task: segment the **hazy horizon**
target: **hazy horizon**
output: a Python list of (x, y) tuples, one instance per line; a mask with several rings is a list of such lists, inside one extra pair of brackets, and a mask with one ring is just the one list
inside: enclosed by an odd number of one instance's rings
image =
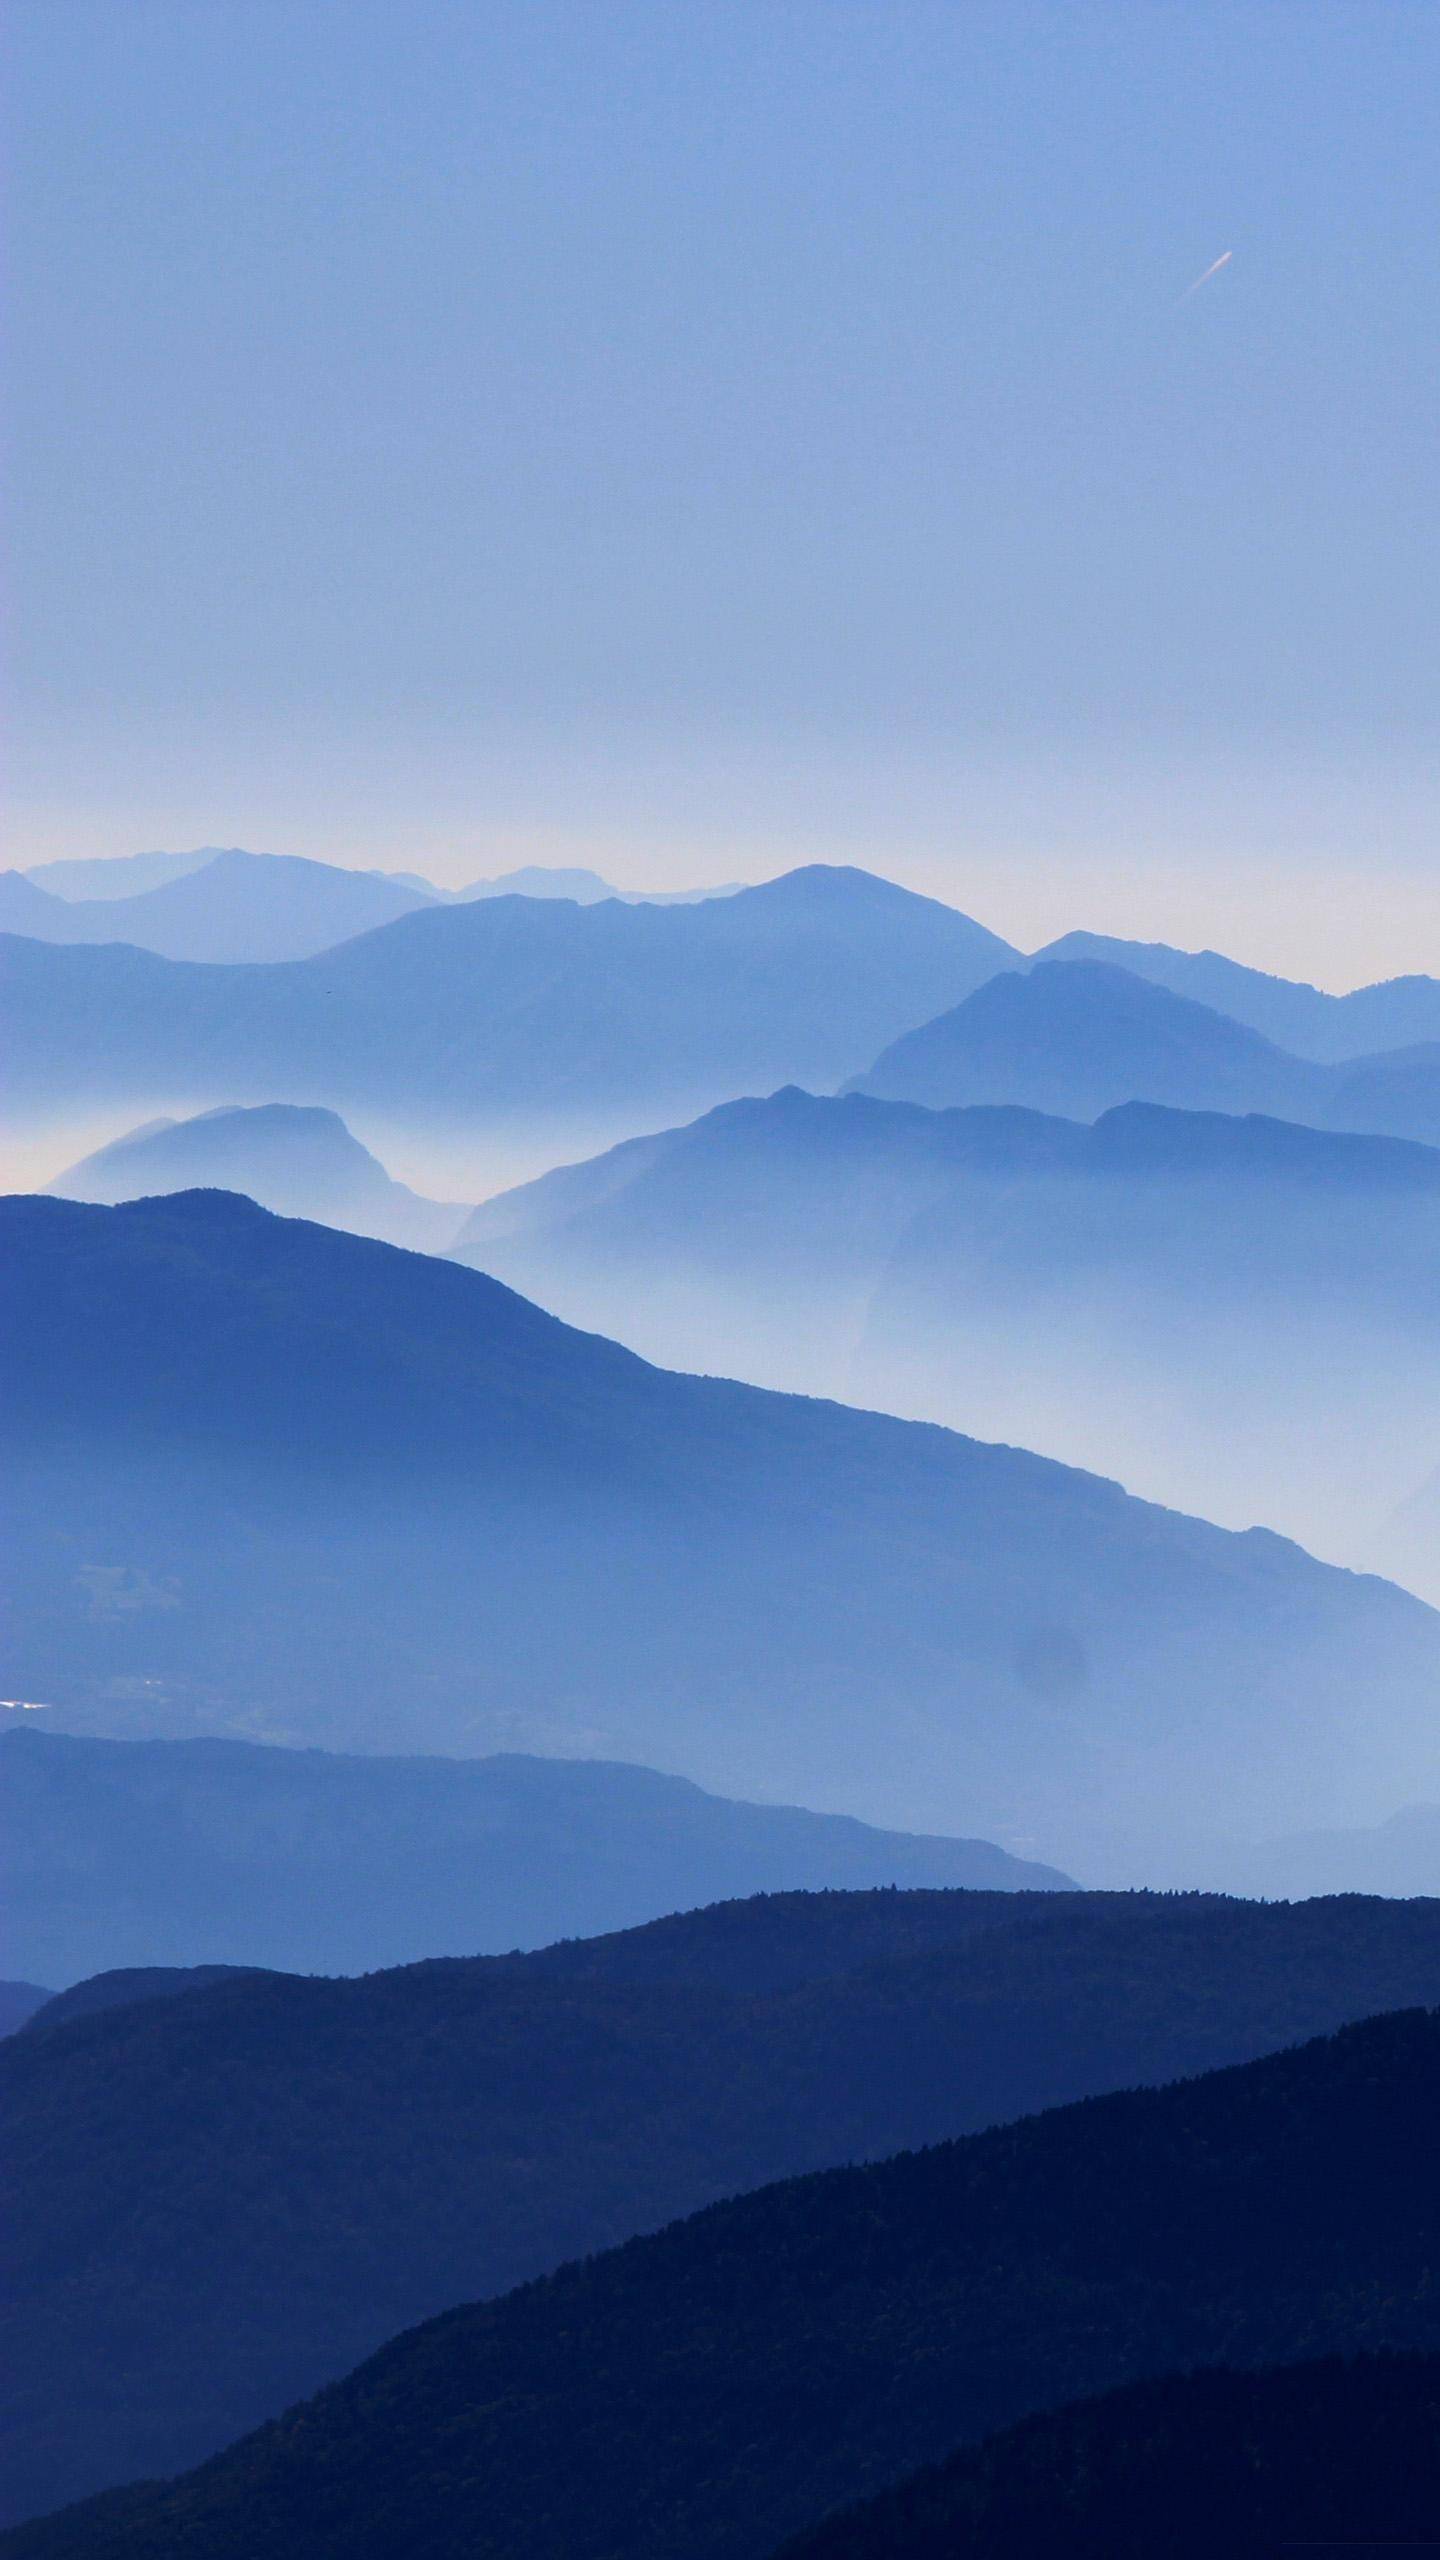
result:
[[(1093, 865), (1056, 845), (1018, 870), (1015, 859), (974, 847), (962, 856), (932, 845), (879, 854), (861, 838), (832, 833), (758, 848), (727, 834), (654, 835), (574, 833), (558, 828), (502, 832), (464, 843), (445, 833), (418, 847), (413, 834), (362, 844), (354, 833), (246, 842), (245, 850), (298, 856), (343, 868), (414, 874), (450, 891), (527, 866), (592, 869), (620, 891), (645, 893), (756, 885), (811, 863), (862, 868), (964, 912), (1028, 953), (1074, 930), (1193, 950), (1210, 949), (1277, 976), (1306, 980), (1332, 993), (1427, 969), (1440, 942), (1436, 887), (1420, 860), (1392, 877), (1384, 907), (1377, 909), (1372, 889), (1336, 856), (1329, 867), (1303, 843), (1289, 843), (1262, 880), (1249, 877), (1240, 854), (1202, 876), (1176, 859), (1120, 870), (1113, 859)], [(213, 828), (209, 833), (104, 845), (78, 834), (14, 864), (29, 871), (51, 861), (110, 859), (240, 840)], [(1295, 906), (1277, 914), (1277, 888), (1294, 895)]]
[(824, 860), (857, 862), (961, 906), (1028, 948), (1075, 926), (1205, 946), (1334, 988), (1426, 967), (1440, 926), (1433, 523), (1435, 233), (1412, 210), (1440, 57), (1434, 11), (1111, 5), (814, 10), (735, 11), (457, 5), (252, 8), (150, 0), (121, 12), (83, 1), (10, 15), (11, 477), (26, 499), (10, 530), (13, 862), (226, 841), (462, 881), (532, 861), (593, 866), (627, 887), (689, 887)]

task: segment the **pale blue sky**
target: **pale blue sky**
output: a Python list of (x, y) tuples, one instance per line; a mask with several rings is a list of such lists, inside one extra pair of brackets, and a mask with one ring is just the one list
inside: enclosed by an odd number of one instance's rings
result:
[[(466, 876), (523, 859), (590, 859), (633, 884), (763, 874), (794, 858), (866, 859), (1034, 941), (1074, 923), (1215, 942), (1334, 981), (1440, 962), (1436, 762), (1440, 11), (1428, 0), (929, 6), (906, 0), (544, 6), (542, 0), (10, 0), (11, 860), (216, 840)], [(1186, 301), (1185, 285), (1226, 248), (1231, 264)]]

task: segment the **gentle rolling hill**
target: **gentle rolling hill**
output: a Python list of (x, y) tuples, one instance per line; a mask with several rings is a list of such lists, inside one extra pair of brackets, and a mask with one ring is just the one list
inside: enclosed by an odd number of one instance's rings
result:
[[(262, 2551), (313, 2560), (613, 2560), (765, 2560), (787, 2536), (1030, 2414), (1146, 2379), (1213, 2365), (1261, 2368), (1377, 2349), (1440, 2350), (1440, 2192), (1431, 2131), (1440, 2096), (1440, 2014), (1414, 2009), (1166, 2089), (1120, 2093), (914, 2154), (767, 2187), (485, 2304), (467, 2306), (399, 2337), (342, 2382), (178, 2482), (73, 2512), (4, 2545), (19, 2560), (252, 2560)], [(252, 1984), (134, 2013), (157, 2027), (258, 1996)], [(53, 2061), (60, 2039), (34, 2038), (34, 2059)]]
[(1267, 1907), (1197, 1897), (891, 1893), (765, 1897), (523, 1957), (426, 1964), (338, 1983), (262, 1973), (189, 1988), (172, 1972), (80, 1985), (8, 2044), (0, 2064), (15, 2246), (3, 2317), (12, 2388), (3, 2468), (12, 2498), (32, 2507), (192, 2459), (343, 2370), (395, 2328), (763, 2181), (965, 2132), (1062, 2101), (1252, 2057), (1374, 2011), (1434, 2000), (1440, 1991), (1440, 1903), (1343, 1902)]
[(7, 1952), (48, 1981), (65, 1983), (109, 1967), (191, 1966), (199, 1958), (287, 1970), (354, 1973), (434, 1955), (497, 1952), (634, 1925), (684, 1907), (764, 1891), (885, 1885), (1050, 1890), (1070, 1881), (1051, 1867), (1009, 1857), (987, 1841), (887, 1834), (845, 1817), (727, 1801), (644, 1767), (508, 1756), (472, 1761), (279, 1750), (237, 1741), (109, 1741), (38, 1730), (33, 1720), (0, 1732), (0, 1806)]
[(108, 1210), (49, 1198), (3, 1201), (9, 1616), (3, 1694), (60, 1708), (69, 1727), (114, 1734), (217, 1732), (351, 1748), (479, 1753), (515, 1748), (670, 1766), (709, 1788), (854, 1813), (894, 1828), (949, 1826), (1094, 1879), (1188, 1877), (1207, 1843), (1384, 1816), (1436, 1791), (1440, 1618), (1392, 1586), (1330, 1570), (1268, 1533), (1232, 1534), (1128, 1498), (1114, 1483), (910, 1422), (657, 1370), (459, 1266), (269, 1214), (229, 1194), (193, 1193)]

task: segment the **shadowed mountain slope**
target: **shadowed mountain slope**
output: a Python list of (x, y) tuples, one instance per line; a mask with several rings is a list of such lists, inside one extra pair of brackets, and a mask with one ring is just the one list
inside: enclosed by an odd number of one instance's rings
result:
[(1121, 1105), (1092, 1126), (993, 1105), (941, 1112), (856, 1094), (819, 1098), (791, 1088), (552, 1173), (481, 1205), (451, 1249), (564, 1316), (615, 1336), (646, 1356), (920, 1416), (1116, 1474), (1136, 1490), (1241, 1527), (1257, 1517), (1357, 1565), (1383, 1561), (1379, 1526), (1440, 1450), (1440, 1152), (1400, 1140), (1140, 1104)]
[(1334, 1062), (1363, 1057), (1378, 1051), (1440, 1041), (1440, 979), (1414, 974), (1335, 995), (1250, 968), (1210, 950), (1195, 953), (1081, 931), (1069, 933), (1034, 955), (1034, 966), (1053, 961), (1111, 964), (1229, 1016), (1304, 1059)]
[(1256, 1113), (1317, 1126), (1389, 1134), (1440, 1145), (1440, 1041), (1330, 1066), (1293, 1055), (1231, 1017), (1123, 969), (1092, 961), (1051, 961), (994, 977), (949, 1013), (897, 1039), (853, 1086), (869, 1094), (942, 1108), (1007, 1102), (1086, 1121), (1131, 1100), (1226, 1114)]
[[(879, 2164), (768, 2187), (486, 2305), (466, 2307), (399, 2338), (340, 2384), (178, 2483), (7, 2542), (16, 2558), (251, 2560), (271, 2551), (299, 2560), (611, 2560), (763, 2560), (785, 2536), (1032, 2412), (1142, 2379), (1211, 2363), (1263, 2366), (1379, 2348), (1440, 2348), (1440, 2198), (1430, 2134), (1440, 2094), (1440, 2016), (1415, 2010), (1354, 2026), (1333, 2038), (1160, 2091), (1123, 2093)], [(154, 2025), (257, 1996), (254, 1985), (155, 2007)], [(28, 2059), (52, 2059), (59, 2046), (35, 2038)]]
[(1051, 1890), (1070, 1881), (1052, 1868), (1012, 1858), (985, 1841), (886, 1834), (844, 1817), (726, 1801), (642, 1767), (509, 1756), (473, 1761), (282, 1751), (234, 1741), (109, 1741), (38, 1731), (33, 1722), (0, 1733), (0, 1793), (7, 1945), (13, 1960), (58, 1983), (111, 1966), (191, 1965), (199, 1957), (298, 1971), (358, 1972), (432, 1955), (494, 1952), (635, 1925), (681, 1907), (764, 1891), (893, 1884)]
[(172, 1997), (245, 1976), (252, 1969), (219, 1963), (169, 1967), (161, 1966), (128, 1967), (99, 1972), (45, 1999), (26, 2024), (37, 2035), (99, 2012)]
[(673, 905), (497, 897), (433, 906), (313, 959), (267, 968), (208, 970), (125, 949), (64, 951), (14, 938), (0, 952), (14, 1042), (11, 1110), (50, 1115), (102, 1100), (173, 1109), (177, 1103), (283, 1100), (470, 1125), (562, 1122), (623, 1136), (641, 1113), (663, 1119), (787, 1077), (833, 1084), (898, 1032), (961, 998), (1013, 957), (1008, 946), (953, 910), (855, 870), (813, 868), (732, 895)]
[(92, 1732), (229, 1731), (355, 1747), (528, 1748), (680, 1766), (700, 1784), (998, 1839), (1086, 1874), (1185, 1874), (1196, 1841), (1382, 1815), (1435, 1789), (1440, 1619), (1393, 1587), (1326, 1569), (1272, 1535), (1233, 1535), (1128, 1499), (1118, 1487), (1026, 1455), (883, 1417), (652, 1369), (609, 1342), (573, 1332), (479, 1273), (266, 1213), (230, 1194), (194, 1193), (107, 1210), (51, 1199), (3, 1200), (10, 1612), (5, 1694), (49, 1703)]
[(1283, 2551), (1426, 2549), (1440, 2506), (1440, 2354), (1333, 2358), (1254, 2374), (1215, 2370), (1146, 2382), (1033, 2419), (787, 2544), (781, 2560), (1058, 2560), (1267, 2560)]
[(425, 892), (374, 872), (361, 872), (304, 859), (230, 849), (134, 895), (85, 899), (60, 896), (18, 872), (0, 875), (0, 928), (57, 943), (126, 943), (171, 959), (221, 963), (280, 961), (317, 953), (431, 903)]
[(277, 1103), (244, 1108), (225, 1105), (188, 1120), (151, 1123), (97, 1150), (46, 1186), (50, 1194), (107, 1205), (198, 1188), (222, 1189), (245, 1194), (278, 1214), (304, 1217), (420, 1250), (443, 1250), (467, 1214), (462, 1205), (427, 1200), (393, 1179), (332, 1111)]
[(516, 1958), (431, 1963), (339, 1983), (255, 1973), (205, 1987), (169, 1972), (81, 1984), (11, 2042), (0, 2072), (16, 2242), (3, 2331), (15, 2345), (4, 2475), (30, 2507), (194, 2458), (336, 2373), (401, 2325), (770, 2178), (963, 2132), (1078, 2096), (1241, 2060), (1377, 2010), (1433, 1999), (1440, 1990), (1440, 1904), (1342, 1902), (1266, 1907), (1195, 1897), (884, 1893), (769, 1897)]

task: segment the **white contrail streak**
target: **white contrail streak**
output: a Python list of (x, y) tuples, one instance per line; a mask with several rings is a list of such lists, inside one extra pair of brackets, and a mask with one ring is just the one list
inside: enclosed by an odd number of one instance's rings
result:
[(1227, 249), (1210, 264), (1186, 289), (1178, 299), (1181, 304), (1193, 295), (1231, 261), (1234, 252)]

